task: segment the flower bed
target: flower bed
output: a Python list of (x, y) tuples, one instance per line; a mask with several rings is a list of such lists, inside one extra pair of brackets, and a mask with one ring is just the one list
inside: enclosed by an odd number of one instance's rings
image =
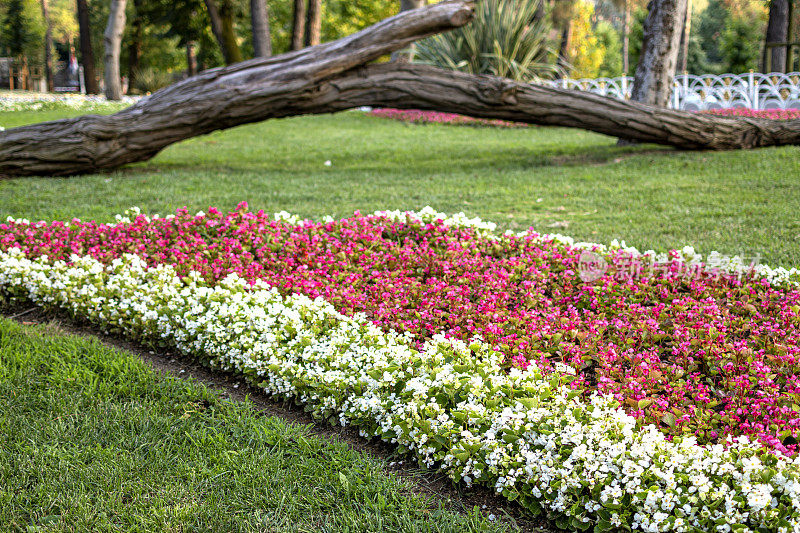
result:
[(728, 109), (721, 109), (702, 111), (704, 113), (721, 116), (741, 117), (750, 118), (763, 118), (777, 120), (787, 120), (800, 119), (800, 109), (772, 109), (758, 110), (743, 108), (730, 108)]
[(529, 127), (528, 124), (499, 120), (475, 118), (457, 114), (432, 111), (412, 110), (404, 110), (389, 108), (380, 108), (369, 111), (370, 115), (375, 117), (384, 118), (417, 124), (440, 124), (457, 125), (480, 126), (511, 128)]
[[(430, 123), (511, 128), (529, 127), (529, 124), (497, 120), (474, 118), (456, 114), (417, 110), (404, 110), (388, 108), (380, 108), (369, 111), (370, 115), (383, 118), (418, 124), (426, 124)], [(777, 120), (788, 120), (800, 118), (800, 109), (776, 109), (760, 110), (733, 108), (702, 111), (700, 113), (722, 116), (754, 118), (763, 118)]]
[(120, 101), (109, 101), (103, 96), (76, 94), (21, 93), (17, 92), (0, 92), (0, 112), (34, 111), (72, 109), (83, 111), (119, 110), (136, 102), (140, 98), (126, 96)]
[[(165, 219), (140, 216), (114, 224), (10, 222), (0, 226), (0, 286), (10, 295), (69, 310), (100, 325), (148, 341), (159, 340), (222, 369), (240, 371), (267, 391), (296, 398), (319, 415), (359, 426), (365, 435), (376, 435), (411, 449), (427, 464), (439, 466), (455, 479), (487, 484), (536, 512), (542, 508), (558, 514), (562, 524), (580, 528), (596, 523), (600, 531), (618, 526), (651, 531), (698, 530), (736, 523), (773, 530), (800, 526), (799, 461), (783, 454), (796, 448), (780, 431), (796, 427), (796, 406), (786, 404), (794, 398), (798, 290), (791, 284), (798, 272), (758, 268), (757, 279), (714, 274), (708, 267), (689, 270), (699, 260), (690, 248), (667, 256), (575, 243), (557, 236), (493, 234), (492, 225), (427, 211), (419, 215), (387, 213), (319, 223), (246, 212), (242, 205), (236, 212), (190, 215), (184, 211)], [(589, 246), (610, 262), (610, 269), (591, 283), (580, 280), (581, 258)], [(630, 276), (623, 269), (633, 259), (660, 268)], [(737, 273), (737, 263), (710, 258), (727, 273)]]

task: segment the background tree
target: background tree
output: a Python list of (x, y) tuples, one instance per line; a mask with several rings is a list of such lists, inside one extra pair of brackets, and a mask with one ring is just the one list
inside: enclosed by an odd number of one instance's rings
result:
[(126, 15), (125, 12), (127, 0), (111, 0), (109, 19), (104, 34), (104, 69), (105, 95), (108, 100), (120, 100), (122, 97), (122, 91), (120, 69), (120, 53), (122, 37), (125, 26)]
[(46, 82), (46, 87), (47, 91), (52, 92), (54, 89), (53, 68), (53, 55), (52, 24), (50, 21), (48, 4), (48, 0), (40, 0), (42, 15), (45, 27), (44, 50), (44, 70)]
[(87, 94), (99, 94), (99, 87), (95, 67), (95, 60), (92, 42), (92, 36), (89, 12), (88, 0), (77, 0), (77, 8), (80, 38), (80, 45), (81, 57), (84, 70), (84, 81)]
[(622, 15), (621, 42), (621, 50), (622, 72), (627, 73), (629, 70), (629, 46), (630, 38), (631, 16), (631, 0), (613, 0), (614, 5)]
[(560, 35), (558, 53), (558, 67), (565, 71), (569, 71), (569, 52), (572, 40), (572, 23), (575, 12), (576, 0), (556, 0), (552, 10), (553, 27), (560, 29)]
[(597, 77), (607, 51), (604, 43), (599, 40), (595, 30), (597, 25), (593, 23), (595, 17), (594, 4), (584, 0), (576, 0), (572, 7), (572, 17), (570, 23), (570, 41), (567, 49), (560, 51), (560, 60), (562, 60), (561, 53), (565, 54), (561, 68), (568, 68), (570, 76), (574, 78), (592, 78)]
[(250, 9), (253, 52), (254, 57), (265, 57), (272, 55), (271, 39), (267, 5), (265, 0), (250, 0)]
[(671, 97), (681, 33), (687, 6), (687, 0), (650, 0), (647, 17), (644, 24), (642, 48), (635, 74), (631, 97), (635, 101), (659, 107), (666, 107)]
[(753, 24), (757, 19), (749, 21), (745, 19), (732, 17), (727, 23), (720, 42), (720, 47), (723, 54), (726, 71), (735, 74), (746, 73), (749, 69), (753, 69), (758, 65), (762, 31), (758, 24)]
[[(141, 17), (143, 21), (141, 40), (142, 46), (133, 88), (136, 92), (151, 92), (167, 84), (171, 83), (183, 73), (194, 75), (203, 67), (219, 66), (225, 63), (218, 44), (210, 30), (210, 21), (203, 0), (142, 0), (137, 8), (137, 17)], [(134, 39), (132, 33), (135, 29), (131, 24), (124, 39), (131, 43)]]
[(706, 57), (710, 72), (716, 72), (723, 70), (721, 66), (723, 61), (719, 46), (728, 16), (728, 12), (723, 0), (709, 0), (707, 7), (700, 15), (696, 25), (700, 43)]
[(352, 34), (380, 21), (398, 13), (399, 6), (397, 1), (373, 0), (325, 0), (324, 8), (322, 14), (322, 42), (328, 42)]
[(238, 43), (235, 25), (236, 7), (233, 0), (220, 0), (219, 3), (215, 0), (204, 0), (207, 8), (211, 24), (212, 31), (221, 49), (226, 64), (230, 64), (242, 61), (243, 57)]
[(6, 0), (4, 9), (0, 9), (0, 52), (8, 56), (20, 59), (30, 59), (35, 63), (40, 63), (39, 59), (42, 54), (42, 45), (44, 41), (45, 29), (41, 15), (41, 7), (37, 0)]
[(322, 4), (321, 0), (308, 0), (307, 18), (305, 28), (305, 46), (313, 46), (320, 44), (321, 34), (322, 12)]
[(304, 44), (306, 20), (306, 0), (294, 0), (293, 21), (293, 27), (291, 45), (291, 50), (299, 50), (303, 48)]
[[(789, 0), (771, 0), (769, 3), (769, 12), (765, 38), (766, 43), (788, 42), (789, 14)], [(784, 72), (786, 63), (786, 47), (774, 47), (772, 48), (765, 48), (765, 54), (764, 69), (774, 72)]]
[(680, 43), (678, 73), (685, 73), (688, 67), (689, 43), (691, 36), (691, 28), (693, 9), (693, 0), (687, 0), (687, 5), (681, 34)]
[(78, 26), (76, 14), (77, 9), (75, 0), (48, 0), (48, 17), (52, 27), (53, 37), (54, 41), (62, 43), (67, 43), (72, 41), (78, 33)]

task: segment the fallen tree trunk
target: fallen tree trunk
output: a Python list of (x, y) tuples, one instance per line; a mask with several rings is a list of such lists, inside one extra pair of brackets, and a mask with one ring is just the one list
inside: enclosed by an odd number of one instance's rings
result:
[(279, 56), (248, 61), (203, 73), (155, 93), (129, 108), (111, 116), (91, 115), (10, 129), (0, 133), (0, 176), (45, 175), (70, 175), (114, 168), (127, 163), (147, 160), (172, 143), (217, 130), (271, 118), (333, 112), (367, 105), (435, 110), (546, 125), (573, 127), (610, 135), (690, 149), (731, 149), (800, 144), (800, 121), (778, 121), (729, 118), (667, 110), (586, 93), (518, 83), (506, 79), (470, 75), (419, 65), (397, 63), (361, 66), (367, 62), (404, 47), (416, 39), (467, 23), (473, 12), (469, 2), (447, 2), (400, 14), (345, 39)]
[(621, 135), (640, 142), (666, 145), (689, 150), (727, 150), (800, 144), (800, 120), (776, 120), (726, 117), (678, 111), (615, 99), (586, 92), (519, 83), (506, 79), (487, 76), (477, 76), (420, 65), (381, 64), (369, 66), (328, 81), (305, 98), (305, 109), (299, 102), (294, 110), (306, 113), (325, 113), (369, 105), (380, 107), (432, 110), (456, 113), (482, 118), (499, 119), (541, 125), (578, 128), (616, 137)]

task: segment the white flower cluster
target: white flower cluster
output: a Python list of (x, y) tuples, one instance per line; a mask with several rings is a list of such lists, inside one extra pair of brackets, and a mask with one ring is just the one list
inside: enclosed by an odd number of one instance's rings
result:
[(115, 109), (130, 105), (138, 101), (139, 97), (123, 96), (121, 101), (109, 101), (104, 96), (76, 94), (16, 93), (5, 92), (0, 94), (0, 112), (37, 111), (42, 109), (63, 108), (89, 111), (90, 110)]
[(439, 212), (429, 205), (418, 211), (376, 211), (374, 215), (388, 218), (403, 223), (410, 221), (417, 221), (426, 223), (430, 223), (440, 219), (445, 226), (462, 227), (468, 227), (477, 230), (481, 233), (491, 233), (495, 231), (497, 227), (496, 223), (485, 221), (477, 217), (472, 218), (461, 212), (457, 213), (451, 216), (445, 213)]
[(503, 370), (500, 355), (478, 340), (468, 343), (437, 337), (418, 349), (408, 336), (385, 332), (361, 316), (343, 317), (328, 302), (299, 295), (285, 297), (261, 282), (251, 286), (234, 274), (210, 288), (196, 274), (180, 278), (171, 266), (147, 267), (142, 259), (128, 254), (106, 266), (89, 257), (72, 256), (69, 261), (31, 260), (16, 248), (0, 255), (0, 298), (25, 299), (46, 307), (58, 307), (110, 330), (147, 342), (169, 345), (218, 369), (239, 372), (265, 391), (301, 402), (318, 417), (356, 426), (364, 436), (378, 436), (416, 454), (421, 463), (441, 468), (456, 480), (487, 485), (534, 512), (547, 512), (560, 527), (601, 531), (624, 529), (644, 531), (753, 531), (800, 532), (800, 459), (772, 454), (743, 438), (726, 446), (699, 446), (692, 437), (668, 441), (653, 425), (642, 429), (609, 397), (594, 395), (587, 401), (564, 385), (565, 376), (543, 376), (537, 368)]

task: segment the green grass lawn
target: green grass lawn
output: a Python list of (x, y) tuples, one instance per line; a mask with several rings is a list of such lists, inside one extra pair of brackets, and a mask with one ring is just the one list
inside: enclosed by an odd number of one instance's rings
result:
[[(247, 199), (253, 209), (286, 210), (306, 216), (347, 215), (358, 209), (417, 209), (429, 204), (446, 212), (462, 211), (501, 223), (506, 228), (521, 229), (532, 225), (541, 232), (556, 232), (602, 243), (618, 237), (642, 249), (660, 250), (692, 244), (701, 252), (760, 254), (771, 265), (800, 266), (800, 147), (790, 147), (734, 152), (679, 152), (652, 146), (618, 148), (612, 138), (579, 131), (553, 128), (503, 129), (408, 125), (354, 113), (275, 120), (216, 133), (170, 147), (151, 161), (104, 174), (65, 179), (29, 178), (0, 181), (0, 215), (44, 219), (95, 218), (103, 221), (135, 204), (149, 212), (165, 214), (185, 205), (197, 211), (210, 205), (228, 209)], [(64, 116), (69, 113), (50, 112), (0, 113), (0, 125), (8, 127)]]
[(250, 403), (225, 400), (200, 383), (159, 375), (134, 355), (107, 347), (96, 340), (64, 335), (50, 326), (24, 327), (0, 316), (0, 532), (67, 531), (309, 531), (502, 531), (506, 526), (488, 521), (479, 511), (455, 513), (414, 494), (408, 483), (386, 473), (384, 462), (355, 452), (342, 443), (325, 441), (310, 434), (308, 428), (261, 415)]

